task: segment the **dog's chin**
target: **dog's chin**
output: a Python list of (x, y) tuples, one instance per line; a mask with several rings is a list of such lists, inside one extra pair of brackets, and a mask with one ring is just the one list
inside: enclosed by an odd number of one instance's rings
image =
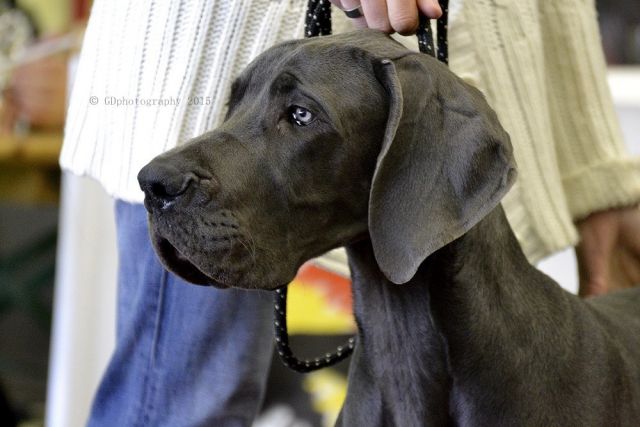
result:
[(229, 288), (228, 285), (214, 279), (202, 271), (187, 258), (176, 249), (169, 240), (152, 232), (152, 241), (158, 255), (163, 265), (170, 271), (186, 281), (197, 285), (210, 286), (223, 289)]
[[(171, 237), (167, 236), (151, 223), (150, 230), (150, 238), (156, 254), (165, 268), (187, 282), (197, 285), (210, 286), (222, 289), (233, 288), (259, 290), (274, 290), (286, 286), (295, 276), (297, 268), (285, 272), (271, 268), (266, 273), (252, 264), (250, 269), (243, 269), (233, 268), (233, 264), (222, 268), (221, 265), (209, 265), (205, 262), (200, 262), (209, 257), (194, 256), (181, 250), (179, 245), (173, 243)], [(236, 267), (247, 264), (238, 259)]]

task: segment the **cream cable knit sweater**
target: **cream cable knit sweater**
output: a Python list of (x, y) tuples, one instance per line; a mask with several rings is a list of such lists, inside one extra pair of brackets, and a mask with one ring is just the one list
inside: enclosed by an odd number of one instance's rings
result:
[(626, 153), (606, 79), (606, 71), (593, 0), (565, 0), (552, 2), (540, 0), (467, 0), (450, 26), (450, 66), (455, 72), (481, 89), (486, 95), (512, 140), (519, 173), (516, 185), (503, 201), (509, 220), (529, 259), (534, 261), (576, 242), (577, 236), (573, 221), (598, 210), (635, 204), (640, 201), (640, 162)]
[[(593, 0), (565, 0), (556, 3), (539, 0), (452, 0), (450, 5), (449, 48), (451, 69), (484, 91), (512, 139), (520, 172), (517, 184), (504, 201), (508, 218), (531, 261), (576, 242), (577, 234), (572, 221), (593, 211), (640, 202), (640, 162), (626, 156), (605, 77), (606, 69), (602, 54)], [(156, 155), (220, 124), (231, 81), (256, 54), (278, 41), (303, 36), (305, 2), (293, 0), (244, 0), (114, 1), (96, 0), (91, 13), (69, 109), (61, 162), (62, 167), (77, 174), (92, 176), (101, 182), (109, 194), (128, 201), (141, 202), (143, 197), (135, 178), (138, 170)], [(334, 15), (334, 32), (349, 26), (338, 11)]]
[(136, 180), (138, 170), (155, 156), (193, 137), (219, 125), (223, 117), (229, 90), (234, 77), (258, 54), (274, 43), (296, 37), (302, 37), (306, 2), (298, 0), (135, 0), (96, 0), (91, 11), (70, 101), (60, 162), (62, 167), (75, 173), (96, 178), (111, 196), (140, 203), (144, 198)]

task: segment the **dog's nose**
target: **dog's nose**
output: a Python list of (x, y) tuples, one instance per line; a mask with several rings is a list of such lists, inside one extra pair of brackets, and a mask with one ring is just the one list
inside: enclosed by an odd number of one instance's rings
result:
[(191, 184), (196, 178), (194, 174), (189, 172), (185, 173), (180, 171), (171, 165), (159, 160), (154, 160), (141, 169), (137, 177), (139, 184), (145, 195), (147, 202), (158, 208), (165, 208), (169, 206), (178, 198), (185, 193)]

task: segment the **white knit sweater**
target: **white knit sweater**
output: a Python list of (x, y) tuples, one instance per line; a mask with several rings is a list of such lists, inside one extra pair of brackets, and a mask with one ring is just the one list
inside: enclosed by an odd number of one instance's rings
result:
[[(564, 0), (556, 3), (539, 0), (452, 0), (450, 5), (449, 46), (451, 69), (483, 91), (512, 139), (520, 174), (517, 184), (504, 201), (508, 218), (531, 261), (576, 242), (573, 220), (597, 210), (640, 202), (640, 163), (626, 156), (605, 77), (606, 67), (602, 56), (593, 0)], [(303, 36), (305, 0), (141, 0), (95, 0), (89, 22), (70, 103), (61, 160), (62, 167), (77, 174), (92, 176), (101, 182), (109, 194), (128, 201), (141, 202), (143, 197), (135, 178), (138, 170), (156, 155), (220, 124), (231, 82), (253, 57), (275, 42)], [(334, 31), (346, 28), (346, 21), (334, 8)]]
[(144, 198), (136, 180), (138, 170), (155, 156), (220, 124), (232, 81), (255, 56), (276, 42), (303, 36), (305, 3), (298, 0), (135, 0), (96, 0), (91, 11), (70, 101), (60, 162), (62, 167), (75, 173), (96, 178), (112, 196), (129, 201), (141, 202)]

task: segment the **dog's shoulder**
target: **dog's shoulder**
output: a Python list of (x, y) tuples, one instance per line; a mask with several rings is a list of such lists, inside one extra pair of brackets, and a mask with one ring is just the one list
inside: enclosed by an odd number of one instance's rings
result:
[(640, 287), (639, 287), (616, 291), (610, 293), (602, 296), (586, 299), (586, 303), (597, 309), (611, 309), (617, 312), (624, 313), (636, 318), (640, 322)]
[(600, 320), (600, 323), (605, 326), (611, 336), (619, 338), (631, 345), (627, 346), (637, 352), (640, 357), (640, 288), (632, 288), (613, 292), (606, 295), (587, 299), (585, 303)]

